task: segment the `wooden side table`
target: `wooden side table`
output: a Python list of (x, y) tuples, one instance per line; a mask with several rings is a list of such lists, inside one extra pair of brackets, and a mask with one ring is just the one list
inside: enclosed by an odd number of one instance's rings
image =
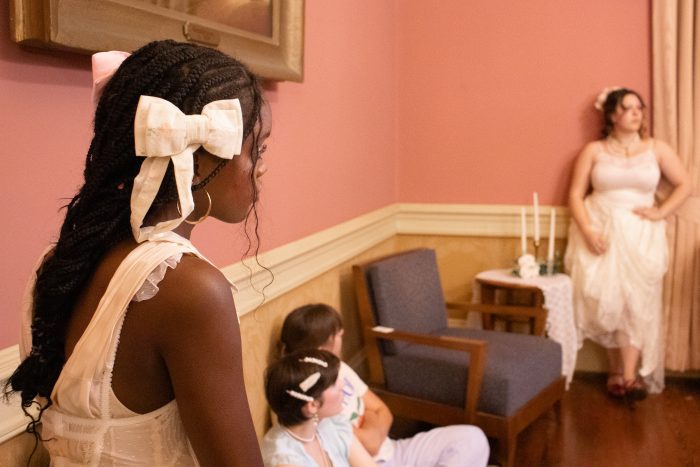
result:
[[(484, 316), (482, 326), (486, 329), (494, 329), (494, 320), (505, 319), (506, 327), (512, 327), (513, 322), (522, 321), (529, 322), (534, 335), (544, 335), (562, 345), (562, 372), (567, 378), (567, 386), (572, 379), (575, 367), (576, 357), (579, 346), (573, 311), (572, 284), (570, 277), (564, 274), (556, 274), (552, 276), (540, 276), (528, 279), (524, 279), (513, 276), (508, 269), (481, 271), (474, 279), (474, 292), (472, 308), (481, 312)], [(519, 319), (508, 314), (515, 313), (525, 316)]]
[[(534, 286), (502, 281), (490, 278), (476, 276), (475, 281), (480, 289), (480, 298), (476, 304), (482, 311), (482, 325), (484, 329), (494, 330), (496, 320), (505, 322), (506, 330), (512, 332), (513, 324), (517, 322), (529, 324), (532, 335), (544, 335), (547, 311), (544, 307), (544, 297), (541, 289)], [(530, 308), (529, 316), (511, 314), (515, 309)]]

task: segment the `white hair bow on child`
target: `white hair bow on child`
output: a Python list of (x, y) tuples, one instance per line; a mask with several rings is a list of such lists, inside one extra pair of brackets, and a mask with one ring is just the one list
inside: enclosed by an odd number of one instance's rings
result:
[[(242, 114), (239, 99), (232, 99), (215, 101), (208, 104), (203, 108), (201, 115), (186, 115), (177, 107), (167, 100), (150, 96), (141, 96), (137, 108), (134, 125), (135, 152), (138, 157), (146, 157), (134, 182), (131, 199), (131, 226), (134, 237), (139, 244), (153, 235), (174, 229), (194, 211), (194, 203), (191, 190), (194, 173), (193, 154), (199, 147), (203, 147), (210, 153), (224, 159), (230, 159), (241, 153), (243, 134)], [(143, 227), (142, 223), (158, 192), (170, 161), (173, 163), (181, 215), (179, 218), (160, 222), (154, 226)]]

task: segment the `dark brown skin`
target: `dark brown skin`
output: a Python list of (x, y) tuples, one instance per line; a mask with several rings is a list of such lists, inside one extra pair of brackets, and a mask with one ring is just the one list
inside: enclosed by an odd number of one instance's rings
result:
[[(203, 260), (184, 254), (178, 267), (167, 272), (155, 297), (144, 302), (131, 302), (124, 322), (113, 375), (113, 389), (117, 397), (127, 408), (138, 413), (148, 413), (166, 404), (176, 397), (180, 414), (193, 447), (202, 465), (261, 466), (260, 454), (257, 448), (257, 440), (250, 415), (244, 385), (239, 328), (230, 285), (221, 272)], [(113, 249), (101, 264), (83, 298), (79, 301), (68, 328), (67, 347), (72, 350), (88, 324), (107, 285), (121, 261), (136, 246), (132, 240)]]

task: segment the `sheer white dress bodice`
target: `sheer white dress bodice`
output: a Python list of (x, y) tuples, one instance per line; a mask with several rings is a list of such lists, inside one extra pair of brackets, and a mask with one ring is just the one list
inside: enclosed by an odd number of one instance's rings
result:
[(591, 172), (591, 182), (593, 189), (593, 195), (603, 200), (607, 204), (628, 210), (638, 207), (648, 207), (654, 205), (654, 196), (660, 177), (660, 172), (655, 153), (650, 149), (637, 155), (626, 158), (619, 156), (612, 155), (602, 150), (596, 156)]
[[(136, 466), (174, 466), (181, 467), (198, 465), (181, 421), (175, 399), (156, 410), (145, 414), (137, 414), (121, 404), (112, 389), (111, 380), (122, 325), (130, 302), (150, 299), (158, 292), (158, 284), (168, 269), (176, 267), (183, 254), (192, 254), (206, 260), (189, 241), (169, 231), (141, 244), (126, 257), (115, 272), (89, 324), (66, 362), (52, 393), (52, 404), (42, 415), (42, 438), (51, 458), (51, 466)], [(25, 323), (31, 322), (31, 306), (25, 314)]]

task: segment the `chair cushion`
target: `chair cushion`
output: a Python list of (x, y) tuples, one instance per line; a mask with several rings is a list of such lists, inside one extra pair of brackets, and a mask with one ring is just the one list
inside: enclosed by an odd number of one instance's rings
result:
[[(378, 324), (407, 332), (428, 333), (447, 327), (447, 314), (434, 250), (421, 249), (412, 251), (377, 262), (367, 268), (367, 280)], [(407, 344), (387, 341), (383, 343), (385, 353), (392, 355)]]
[[(509, 416), (562, 375), (561, 345), (543, 337), (511, 333), (460, 328), (444, 328), (431, 334), (483, 340), (488, 343), (484, 375), (478, 407), (479, 411), (498, 415)], [(409, 344), (392, 356), (383, 356), (386, 386), (389, 391), (457, 406), (463, 406), (465, 402), (465, 385), (469, 356), (463, 352)]]

